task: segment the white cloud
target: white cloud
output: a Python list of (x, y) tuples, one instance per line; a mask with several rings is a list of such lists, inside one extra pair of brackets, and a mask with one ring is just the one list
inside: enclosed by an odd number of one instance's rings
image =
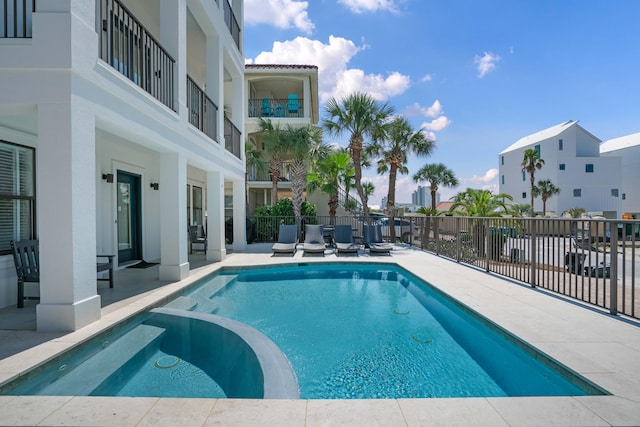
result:
[(437, 100), (429, 107), (423, 107), (417, 102), (412, 105), (405, 110), (407, 115), (421, 115), (433, 118), (437, 117), (443, 113), (441, 104), (439, 100)]
[(378, 74), (366, 74), (363, 70), (347, 68), (350, 60), (366, 47), (356, 45), (350, 40), (340, 37), (330, 36), (328, 44), (304, 37), (298, 37), (293, 40), (281, 42), (274, 42), (272, 52), (262, 52), (254, 59), (247, 59), (249, 63), (264, 64), (304, 64), (317, 65), (319, 74), (319, 93), (321, 104), (330, 97), (341, 98), (355, 91), (367, 92), (377, 100), (385, 100), (390, 97), (406, 92), (410, 85), (410, 78), (398, 72), (391, 72), (385, 76)]
[(497, 168), (490, 169), (482, 176), (475, 175), (470, 178), (464, 178), (460, 181), (470, 184), (486, 184), (496, 180), (499, 172)]
[(478, 75), (479, 78), (483, 78), (486, 74), (495, 69), (496, 65), (501, 59), (498, 55), (488, 52), (484, 52), (483, 56), (476, 55), (473, 62), (477, 65)]
[(452, 121), (443, 115), (435, 119), (430, 122), (426, 122), (421, 125), (421, 127), (427, 130), (434, 131), (440, 131), (452, 124)]
[(306, 34), (310, 34), (314, 31), (315, 26), (309, 18), (307, 10), (308, 6), (308, 1), (282, 0), (245, 0), (244, 13), (245, 22), (250, 25), (255, 24), (268, 24), (283, 29), (294, 28), (298, 29)]
[(387, 10), (391, 12), (397, 12), (397, 1), (391, 0), (338, 0), (338, 2), (346, 6), (351, 12), (356, 13), (371, 12), (382, 11)]
[(426, 82), (431, 81), (433, 77), (431, 76), (433, 75), (427, 74), (421, 78), (421, 81)]

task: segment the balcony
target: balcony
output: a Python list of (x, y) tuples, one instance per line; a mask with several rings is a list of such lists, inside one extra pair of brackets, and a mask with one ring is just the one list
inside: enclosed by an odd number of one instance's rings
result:
[(304, 117), (304, 111), (303, 107), (304, 103), (304, 99), (290, 96), (288, 98), (280, 99), (267, 98), (255, 99), (248, 99), (248, 106), (249, 109), (248, 114), (250, 118), (297, 118)]
[(100, 0), (100, 10), (97, 22), (100, 27), (97, 31), (100, 37), (100, 58), (165, 105), (175, 111), (173, 85), (175, 61), (153, 36), (149, 32), (129, 11), (124, 5), (117, 0)]
[(5, 38), (32, 38), (32, 13), (35, 12), (35, 0), (0, 0), (0, 39)]
[(187, 100), (189, 112), (189, 122), (213, 140), (217, 142), (217, 119), (218, 107), (191, 78), (187, 75)]
[(224, 20), (238, 49), (240, 49), (240, 27), (233, 11), (231, 5), (228, 0), (224, 0)]
[[(264, 171), (260, 171), (254, 166), (249, 169), (249, 173), (248, 177), (250, 182), (271, 182), (272, 180), (270, 172), (267, 167)], [(280, 169), (279, 178), (279, 182), (289, 182), (291, 178), (290, 170), (290, 166), (291, 162), (283, 162)]]
[(225, 146), (226, 150), (233, 154), (240, 159), (242, 159), (241, 150), (241, 133), (239, 129), (232, 123), (230, 119), (225, 116), (224, 121), (224, 128)]

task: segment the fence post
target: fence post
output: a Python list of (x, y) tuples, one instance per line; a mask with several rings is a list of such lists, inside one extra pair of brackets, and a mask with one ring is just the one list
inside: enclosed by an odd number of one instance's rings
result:
[(490, 232), (489, 227), (489, 221), (486, 219), (484, 219), (482, 228), (484, 233), (483, 239), (485, 256), (485, 268), (488, 273), (490, 270), (490, 266), (489, 262), (490, 258), (490, 252), (489, 248), (490, 242), (491, 237), (489, 233)]
[(455, 237), (456, 255), (456, 259), (458, 263), (460, 262), (462, 258), (461, 251), (462, 246), (461, 241), (460, 225), (461, 217), (454, 217), (455, 221)]
[(536, 274), (537, 252), (537, 223), (535, 218), (532, 218), (531, 221), (530, 244), (530, 252), (531, 272), (530, 283), (532, 287), (536, 288)]
[[(613, 315), (617, 315), (618, 311), (617, 307), (618, 305), (618, 277), (617, 270), (618, 236), (618, 225), (617, 221), (610, 223), (610, 301), (610, 313)], [(603, 275), (603, 281), (606, 276), (606, 258), (603, 262)]]

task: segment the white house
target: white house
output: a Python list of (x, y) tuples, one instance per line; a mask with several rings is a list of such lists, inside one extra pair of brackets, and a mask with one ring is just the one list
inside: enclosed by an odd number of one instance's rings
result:
[(224, 224), (225, 202), (234, 219), (234, 249), (242, 249), (245, 243), (244, 163), (243, 154), (244, 57), (242, 51), (243, 0), (28, 0), (5, 3), (0, 25), (0, 307), (16, 304), (16, 277), (8, 242), (36, 237), (40, 244), (40, 302), (37, 307), (37, 330), (73, 331), (100, 318), (100, 301), (96, 280), (96, 254), (115, 254), (117, 269), (139, 260), (160, 261), (159, 275), (161, 280), (179, 280), (189, 275), (188, 248), (188, 225), (196, 224), (208, 227), (208, 260), (225, 258)]
[(640, 219), (640, 133), (633, 134), (609, 140), (603, 143), (600, 147), (600, 153), (602, 157), (617, 157), (621, 158), (621, 165), (622, 181), (620, 189), (621, 211), (632, 215), (637, 219)]
[[(530, 175), (521, 169), (525, 150), (534, 149), (538, 151), (540, 158), (544, 160), (544, 166), (535, 173), (535, 182), (549, 179), (561, 192), (549, 198), (546, 206), (547, 212), (554, 212), (559, 215), (567, 209), (581, 207), (589, 211), (597, 211), (609, 218), (620, 218), (622, 213), (621, 195), (622, 175), (620, 158), (613, 156), (600, 156), (600, 140), (579, 125), (577, 121), (570, 120), (520, 139), (499, 154), (499, 192), (512, 195), (515, 203), (530, 204)], [(538, 197), (535, 201), (534, 212), (542, 212), (542, 200)]]

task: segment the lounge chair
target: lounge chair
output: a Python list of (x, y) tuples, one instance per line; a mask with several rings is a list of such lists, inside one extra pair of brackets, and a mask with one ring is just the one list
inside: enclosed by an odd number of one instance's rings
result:
[(297, 225), (281, 224), (279, 228), (278, 242), (272, 246), (272, 250), (274, 254), (279, 253), (288, 253), (295, 254), (298, 241), (298, 229)]
[[(189, 233), (190, 249), (189, 253), (192, 254), (195, 252), (200, 252), (207, 253), (207, 239), (206, 234), (202, 225), (190, 225), (189, 228)], [(201, 246), (199, 248), (193, 246)]]
[(303, 249), (304, 253), (320, 253), (324, 254), (325, 250), (325, 244), (323, 232), (323, 225), (305, 225), (305, 239), (303, 245)]
[(352, 232), (352, 228), (350, 225), (346, 225), (335, 225), (334, 235), (333, 239), (334, 241), (334, 245), (338, 254), (343, 253), (358, 253), (359, 246), (353, 242)]
[(379, 253), (385, 253), (390, 254), (390, 252), (393, 248), (393, 245), (389, 244), (383, 242), (382, 236), (381, 225), (363, 225), (363, 240), (365, 247), (369, 247), (370, 254)]

